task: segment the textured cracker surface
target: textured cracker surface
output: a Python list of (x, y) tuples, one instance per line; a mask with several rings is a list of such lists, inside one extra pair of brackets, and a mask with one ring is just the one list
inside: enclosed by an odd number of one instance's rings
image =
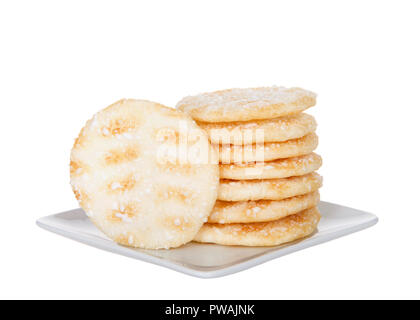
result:
[(312, 192), (318, 190), (322, 185), (322, 177), (315, 172), (302, 176), (277, 179), (253, 180), (220, 180), (218, 196), (218, 200), (229, 201), (271, 200), (281, 200), (287, 198)]
[[(70, 172), (72, 188), (81, 206), (97, 227), (113, 240), (124, 245), (152, 249), (176, 247), (191, 241), (208, 217), (216, 200), (219, 176), (217, 165), (206, 162), (195, 161), (196, 153), (186, 160), (180, 159), (175, 151), (181, 141), (186, 139), (188, 148), (202, 146), (209, 148), (208, 138), (204, 131), (200, 129), (190, 117), (176, 110), (149, 101), (124, 99), (102, 110), (86, 123), (75, 142), (71, 155)], [(181, 132), (180, 123), (189, 130), (187, 134)]]
[(224, 164), (233, 163), (242, 163), (255, 162), (268, 161), (285, 158), (295, 157), (308, 154), (315, 150), (318, 145), (318, 136), (314, 133), (310, 133), (303, 137), (282, 142), (272, 142), (262, 144), (238, 145), (219, 145), (218, 154), (219, 162)]
[(216, 224), (206, 223), (196, 236), (194, 240), (198, 242), (213, 243), (224, 245), (259, 246), (273, 246), (282, 244), (297, 240), (310, 235), (315, 232), (318, 224), (321, 217), (318, 209), (314, 207), (293, 215), (288, 216), (284, 218), (270, 222), (252, 223), (220, 224)]
[(303, 113), (271, 119), (232, 122), (210, 123), (199, 122), (198, 125), (208, 133), (211, 143), (216, 144), (225, 144), (242, 145), (269, 142), (281, 142), (302, 137), (316, 130), (317, 124), (313, 116)]
[(218, 223), (222, 224), (235, 223), (248, 223), (272, 221), (294, 214), (306, 209), (316, 206), (319, 202), (320, 197), (318, 191), (281, 200), (268, 200), (246, 201), (231, 202), (229, 201), (217, 201), (208, 220), (209, 223)]
[(239, 88), (218, 91), (185, 97), (177, 103), (177, 108), (191, 115), (195, 120), (203, 122), (221, 122), (246, 121), (260, 119), (269, 119), (298, 113), (316, 104), (316, 94), (312, 92), (299, 88), (289, 88), (274, 86), (272, 87), (246, 88), (239, 89)]
[(314, 153), (311, 153), (306, 155), (291, 158), (281, 159), (260, 163), (232, 164), (220, 164), (220, 178), (223, 179), (242, 180), (259, 179), (264, 179), (285, 178), (293, 176), (299, 176), (307, 174), (317, 170), (322, 166), (322, 158), (318, 155)]

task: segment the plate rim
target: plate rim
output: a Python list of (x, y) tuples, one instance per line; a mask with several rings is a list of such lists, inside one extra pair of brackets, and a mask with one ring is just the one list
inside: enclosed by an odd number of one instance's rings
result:
[(363, 213), (367, 220), (350, 226), (333, 231), (316, 238), (311, 236), (297, 243), (281, 247), (245, 261), (228, 266), (213, 270), (199, 270), (176, 263), (169, 260), (133, 250), (127, 247), (121, 246), (111, 241), (107, 242), (72, 231), (63, 229), (50, 223), (51, 218), (57, 215), (73, 211), (78, 209), (69, 210), (55, 214), (42, 217), (36, 220), (36, 225), (43, 229), (70, 239), (99, 249), (139, 260), (170, 269), (192, 276), (205, 279), (221, 277), (236, 273), (253, 267), (283, 256), (348, 235), (371, 227), (378, 223), (379, 220), (377, 216), (371, 213), (345, 206), (325, 201), (320, 201), (325, 205), (335, 206)]

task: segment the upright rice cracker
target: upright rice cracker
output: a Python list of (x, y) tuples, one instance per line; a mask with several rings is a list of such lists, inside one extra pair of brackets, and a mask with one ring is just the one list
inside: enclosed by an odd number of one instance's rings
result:
[(171, 248), (180, 246), (192, 240), (207, 220), (217, 198), (219, 178), (219, 171), (217, 163), (210, 163), (209, 158), (212, 148), (204, 131), (187, 115), (177, 110), (152, 102), (141, 100), (123, 99), (97, 113), (92, 119), (88, 121), (76, 140), (71, 153), (70, 174), (73, 191), (81, 206), (94, 224), (110, 238), (120, 244), (139, 248), (152, 249)]

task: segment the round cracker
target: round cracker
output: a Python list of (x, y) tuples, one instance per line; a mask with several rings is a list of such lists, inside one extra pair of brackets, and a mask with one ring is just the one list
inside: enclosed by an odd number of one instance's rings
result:
[(233, 180), (220, 180), (220, 183), (218, 195), (218, 200), (229, 201), (271, 200), (281, 200), (287, 198), (312, 192), (318, 189), (322, 186), (322, 177), (314, 172), (309, 174), (297, 177), (293, 177), (278, 179), (256, 180), (243, 180), (239, 181)]
[[(204, 131), (198, 127), (192, 119), (179, 111), (148, 101), (123, 99), (97, 113), (80, 132), (71, 153), (71, 183), (75, 194), (81, 206), (97, 227), (113, 240), (124, 245), (152, 249), (176, 247), (191, 241), (207, 219), (216, 200), (219, 174), (217, 165), (199, 158), (195, 148), (209, 148), (208, 138)], [(181, 159), (177, 152), (181, 141), (186, 141), (187, 151), (195, 151), (188, 154), (187, 159)]]
[(299, 114), (264, 120), (254, 120), (242, 122), (239, 121), (235, 122), (209, 123), (199, 122), (198, 125), (208, 133), (211, 143), (216, 144), (225, 144), (242, 145), (269, 142), (281, 142), (302, 137), (316, 130), (317, 124), (314, 117), (308, 114), (300, 113)]
[(312, 92), (299, 88), (289, 88), (274, 86), (272, 87), (246, 88), (238, 88), (218, 91), (185, 97), (177, 103), (177, 108), (191, 115), (195, 120), (203, 122), (221, 122), (246, 121), (260, 119), (269, 119), (298, 113), (316, 104), (316, 94)]
[(307, 174), (317, 170), (322, 166), (322, 158), (314, 152), (309, 154), (297, 157), (282, 159), (266, 162), (258, 163), (236, 164), (220, 164), (220, 178), (223, 179), (241, 180), (262, 179), (266, 179), (285, 178), (293, 176), (299, 176)]
[(219, 162), (224, 164), (235, 163), (240, 163), (259, 162), (300, 156), (303, 155), (308, 154), (315, 150), (318, 145), (318, 136), (314, 133), (310, 133), (303, 137), (282, 142), (274, 142), (261, 144), (239, 145), (219, 145), (218, 156)]
[(258, 246), (274, 246), (286, 243), (300, 239), (310, 235), (315, 232), (321, 216), (319, 210), (314, 207), (296, 214), (288, 216), (279, 220), (269, 222), (253, 223), (221, 224), (212, 224), (206, 223), (195, 237), (194, 242), (213, 243), (223, 245)]
[(268, 200), (246, 201), (231, 202), (227, 201), (217, 201), (213, 210), (209, 217), (208, 222), (213, 223), (227, 224), (230, 223), (248, 223), (263, 222), (277, 220), (315, 206), (319, 203), (320, 198), (319, 191), (314, 192), (281, 200)]

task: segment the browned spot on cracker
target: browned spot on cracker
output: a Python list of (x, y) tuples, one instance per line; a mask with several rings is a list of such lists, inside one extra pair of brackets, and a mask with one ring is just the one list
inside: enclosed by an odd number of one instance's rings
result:
[(289, 178), (282, 178), (281, 180), (279, 179), (275, 179), (277, 180), (266, 184), (267, 191), (268, 190), (276, 192), (278, 190), (283, 190), (288, 187), (287, 180)]
[(109, 221), (118, 222), (128, 221), (136, 216), (138, 212), (138, 205), (132, 204), (128, 204), (124, 206), (120, 205), (120, 209), (113, 209), (111, 213), (107, 218)]
[(169, 146), (175, 146), (180, 148), (179, 152), (192, 152), (195, 145), (201, 141), (201, 137), (205, 142), (207, 144), (208, 139), (204, 136), (200, 130), (191, 129), (191, 128), (179, 131), (173, 128), (168, 127), (166, 128), (161, 128), (155, 131), (155, 140), (159, 143), (166, 144)]
[(115, 181), (110, 182), (107, 187), (109, 192), (113, 193), (126, 191), (131, 189), (135, 186), (137, 181), (133, 175), (129, 175), (123, 179)]
[(73, 188), (73, 190), (74, 194), (80, 205), (83, 208), (87, 207), (87, 203), (89, 200), (89, 198), (85, 192), (79, 189)]
[(193, 192), (187, 189), (177, 187), (169, 186), (164, 186), (160, 188), (157, 194), (158, 199), (164, 201), (168, 199), (175, 199), (184, 203), (191, 200), (192, 198)]
[(101, 131), (103, 136), (116, 135), (126, 133), (132, 130), (138, 126), (140, 122), (136, 119), (112, 119), (107, 125), (102, 127)]
[(258, 223), (242, 224), (239, 230), (240, 233), (242, 233), (246, 234), (250, 232), (257, 232), (266, 229), (269, 224), (269, 222), (265, 223), (263, 222)]
[(231, 232), (236, 236), (245, 236), (253, 232), (258, 232), (263, 231), (269, 226), (269, 222), (260, 222), (256, 223), (241, 223), (226, 225), (225, 224), (209, 223), (205, 224), (209, 227), (223, 230), (227, 228), (225, 227), (229, 227), (231, 228)]
[(81, 163), (77, 161), (70, 161), (70, 171), (71, 175), (78, 175), (82, 173), (83, 171), (83, 167)]
[(114, 240), (118, 243), (124, 245), (129, 246), (133, 245), (134, 241), (134, 237), (131, 233), (127, 232), (126, 234), (121, 234), (117, 236), (116, 236)]
[(304, 223), (306, 220), (307, 219), (305, 215), (299, 214), (295, 214), (287, 217), (290, 222), (290, 223), (299, 224)]
[(116, 237), (115, 236), (115, 241), (120, 244), (125, 245), (129, 245), (128, 236), (126, 235), (120, 235)]
[(119, 164), (125, 162), (131, 161), (139, 157), (140, 153), (138, 149), (134, 147), (128, 147), (124, 149), (117, 149), (109, 151), (105, 156), (105, 161), (108, 165), (115, 164)]
[(247, 204), (247, 209), (251, 209), (251, 210), (257, 207), (261, 209), (261, 210), (265, 209), (270, 205), (272, 201), (270, 200), (258, 200), (256, 201), (248, 201)]
[(161, 128), (157, 130), (156, 129), (155, 136), (156, 141), (164, 143), (170, 142), (175, 144), (179, 143), (179, 132), (176, 130), (172, 128)]
[(185, 163), (179, 161), (173, 162), (169, 161), (163, 161), (163, 160), (157, 162), (157, 166), (160, 170), (170, 172), (178, 172), (188, 174), (195, 174), (196, 172), (197, 166), (190, 163), (185, 162)]

